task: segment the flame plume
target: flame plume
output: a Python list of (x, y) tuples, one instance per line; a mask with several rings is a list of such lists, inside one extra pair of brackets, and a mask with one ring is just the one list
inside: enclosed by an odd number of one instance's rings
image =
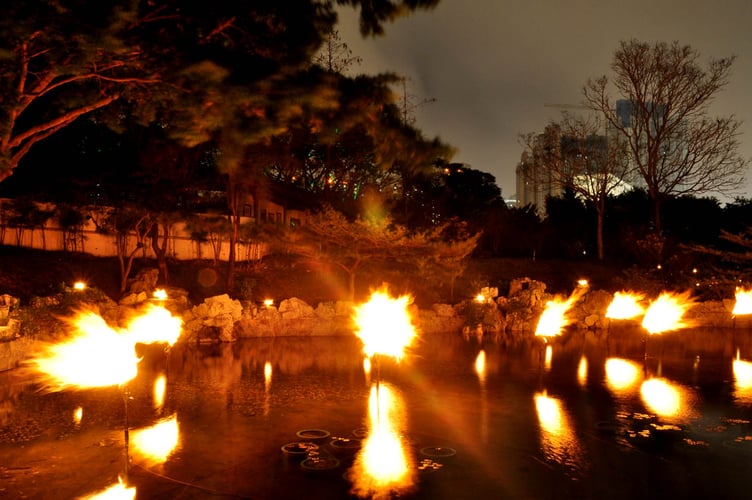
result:
[(606, 311), (605, 317), (612, 319), (632, 319), (641, 315), (644, 313), (644, 308), (640, 303), (644, 298), (644, 294), (624, 292), (615, 292), (613, 298)]
[(355, 333), (361, 340), (364, 346), (364, 353), (369, 357), (379, 354), (393, 357), (398, 361), (402, 359), (405, 349), (409, 347), (416, 335), (416, 331), (407, 308), (413, 299), (407, 294), (396, 298), (391, 298), (386, 290), (382, 289), (372, 293), (369, 301), (354, 309), (354, 320), (357, 327)]
[(642, 321), (642, 325), (651, 335), (658, 334), (668, 331), (678, 330), (690, 326), (689, 323), (683, 320), (683, 316), (693, 303), (689, 297), (689, 291), (682, 294), (672, 294), (668, 292), (664, 292), (654, 301), (648, 307)]

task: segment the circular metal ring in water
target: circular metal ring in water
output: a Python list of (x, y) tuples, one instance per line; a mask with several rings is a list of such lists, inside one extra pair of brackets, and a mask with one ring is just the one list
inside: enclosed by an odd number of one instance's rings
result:
[(309, 452), (318, 450), (320, 448), (317, 444), (310, 442), (291, 442), (293, 443), (288, 443), (282, 446), (281, 449), (285, 454), (296, 456), (306, 456)]
[(317, 471), (324, 471), (333, 469), (339, 466), (340, 462), (337, 458), (331, 457), (322, 457), (310, 457), (303, 460), (300, 464), (302, 468), (306, 470)]
[(456, 455), (456, 450), (452, 448), (446, 447), (442, 447), (432, 446), (430, 447), (425, 447), (420, 450), (420, 454), (433, 458), (447, 458)]
[(304, 429), (299, 431), (295, 434), (299, 437), (303, 439), (314, 440), (322, 439), (326, 438), (330, 436), (330, 432), (322, 429)]
[(362, 445), (362, 441), (359, 439), (335, 438), (330, 442), (331, 447), (336, 449), (345, 451), (350, 450), (355, 450), (360, 449)]

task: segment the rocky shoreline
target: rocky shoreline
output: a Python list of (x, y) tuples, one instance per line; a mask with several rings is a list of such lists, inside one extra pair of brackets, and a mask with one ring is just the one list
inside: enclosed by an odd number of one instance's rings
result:
[[(246, 338), (332, 336), (352, 335), (352, 312), (355, 304), (343, 301), (318, 303), (315, 307), (295, 297), (283, 300), (277, 305), (235, 300), (225, 294), (207, 298), (201, 304), (191, 305), (184, 290), (166, 288), (168, 299), (152, 299), (153, 286), (136, 287), (117, 303), (96, 290), (79, 291), (68, 289), (54, 296), (35, 299), (26, 307), (11, 297), (1, 295), (0, 322), (0, 371), (14, 368), (26, 358), (36, 342), (65, 335), (66, 323), (59, 318), (63, 312), (85, 309), (96, 311), (111, 325), (118, 326), (146, 303), (161, 305), (183, 319), (183, 331), (180, 342), (197, 343), (232, 342)], [(455, 333), (503, 343), (514, 343), (532, 340), (537, 321), (549, 300), (555, 297), (545, 292), (546, 284), (525, 278), (513, 281), (507, 296), (499, 296), (497, 289), (484, 288), (477, 297), (455, 304), (434, 304), (426, 310), (410, 305), (410, 313), (417, 330), (423, 337), (441, 333)], [(571, 323), (567, 329), (599, 333), (610, 327), (612, 320), (606, 317), (606, 309), (614, 297), (611, 293), (599, 290), (586, 290), (568, 313)], [(735, 318), (732, 314), (734, 300), (695, 302), (684, 317), (692, 326), (718, 328), (750, 328), (752, 320), (746, 316)]]

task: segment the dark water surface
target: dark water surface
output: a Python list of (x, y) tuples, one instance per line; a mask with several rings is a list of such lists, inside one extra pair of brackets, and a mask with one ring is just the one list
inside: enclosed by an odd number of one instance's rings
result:
[[(175, 498), (328, 499), (365, 497), (447, 499), (524, 498), (750, 498), (752, 491), (752, 363), (750, 332), (731, 330), (688, 330), (648, 338), (634, 329), (621, 328), (599, 334), (573, 332), (552, 341), (510, 345), (447, 334), (423, 337), (400, 363), (379, 358), (368, 375), (364, 369), (361, 342), (353, 337), (251, 339), (221, 346), (176, 346), (166, 352), (154, 346), (144, 350), (138, 376), (127, 387), (42, 393), (34, 380), (16, 370), (0, 374), (0, 498), (75, 498), (96, 493), (120, 481), (136, 490), (136, 498)], [(384, 422), (404, 451), (410, 487), (397, 488), (387, 483), (363, 482), (367, 438), (381, 439), (373, 422)], [(177, 422), (177, 443), (162, 459), (150, 459), (139, 449), (138, 432), (167, 418)], [(294, 453), (303, 441), (318, 446), (311, 458)], [(154, 384), (161, 375), (166, 381), (163, 403), (154, 395)], [(475, 368), (480, 352), (485, 356), (485, 367)], [(373, 393), (384, 406), (368, 406)], [(398, 455), (390, 455), (385, 465), (396, 464)]]

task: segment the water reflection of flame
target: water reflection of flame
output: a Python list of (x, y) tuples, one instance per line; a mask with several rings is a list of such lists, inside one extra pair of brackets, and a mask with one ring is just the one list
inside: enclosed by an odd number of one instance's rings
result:
[(348, 475), (353, 484), (350, 492), (362, 498), (390, 498), (401, 495), (413, 488), (415, 481), (415, 469), (411, 465), (411, 458), (408, 454), (399, 432), (399, 427), (404, 421), (404, 407), (401, 396), (388, 385), (382, 383), (371, 387), (369, 402), (369, 428), (367, 436)]
[(165, 375), (161, 375), (155, 380), (153, 389), (154, 405), (155, 409), (161, 410), (164, 404), (166, 391), (166, 379)]
[(552, 361), (552, 346), (549, 344), (546, 345), (545, 354), (545, 359), (544, 363), (546, 371), (550, 370)]
[(131, 441), (135, 453), (142, 459), (151, 464), (164, 463), (173, 452), (179, 443), (179, 428), (176, 414), (170, 417), (162, 420), (153, 426), (133, 431)]
[(135, 498), (136, 494), (136, 487), (129, 487), (125, 486), (119, 477), (117, 483), (97, 493), (82, 497), (87, 500), (109, 500), (113, 499), (122, 500), (131, 500)]
[(582, 355), (579, 362), (577, 371), (578, 381), (580, 385), (585, 385), (587, 381), (588, 368), (588, 364), (587, 359), (584, 355)]
[(482, 385), (485, 381), (486, 375), (486, 354), (484, 350), (481, 350), (478, 354), (475, 361), (474, 366), (475, 371)]
[(733, 362), (733, 371), (735, 386), (734, 396), (738, 401), (748, 403), (752, 402), (752, 363), (740, 359), (737, 352), (737, 357)]
[(619, 358), (609, 358), (606, 362), (605, 367), (606, 377), (606, 381), (609, 388), (614, 391), (624, 391), (636, 385), (641, 373), (638, 365), (631, 361)]
[(83, 408), (79, 406), (74, 410), (73, 415), (74, 426), (79, 426), (82, 420), (83, 412)]
[(488, 398), (486, 386), (486, 372), (487, 368), (486, 363), (486, 354), (485, 350), (481, 350), (478, 354), (475, 361), (474, 368), (479, 380), (480, 386), (480, 404), (481, 426), (481, 438), (484, 443), (488, 442), (489, 428), (489, 415)]
[(560, 400), (549, 396), (545, 391), (534, 394), (535, 405), (541, 431), (541, 446), (546, 459), (575, 470), (579, 470), (586, 466), (584, 451), (573, 429), (568, 416), (562, 408)]
[(644, 381), (641, 387), (640, 393), (646, 405), (657, 414), (661, 416), (676, 416), (680, 413), (681, 407), (681, 395), (679, 390), (666, 379), (658, 378), (653, 378)]
[(270, 408), (270, 391), (272, 379), (272, 366), (270, 362), (266, 360), (264, 367), (265, 388), (264, 407), (264, 416), (268, 415)]

